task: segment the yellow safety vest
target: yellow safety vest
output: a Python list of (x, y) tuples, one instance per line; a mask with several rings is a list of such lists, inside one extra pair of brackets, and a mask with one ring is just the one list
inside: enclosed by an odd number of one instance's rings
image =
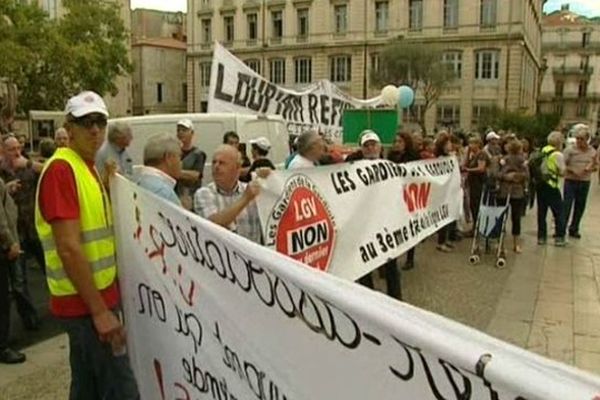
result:
[[(117, 272), (116, 268), (115, 243), (112, 222), (112, 215), (107, 193), (81, 157), (74, 151), (68, 148), (58, 148), (55, 153), (46, 163), (40, 177), (40, 183), (48, 167), (54, 160), (62, 160), (68, 163), (72, 169), (75, 177), (80, 213), (79, 220), (81, 231), (81, 241), (85, 255), (91, 267), (96, 288), (100, 290), (107, 288), (115, 281)], [(37, 232), (44, 248), (44, 254), (47, 267), (47, 281), (50, 292), (53, 296), (64, 296), (76, 294), (77, 290), (66, 274), (61, 260), (58, 254), (51, 227), (43, 217), (40, 210), (39, 201), (39, 185), (36, 195), (35, 219)]]
[(555, 147), (551, 145), (547, 145), (542, 149), (542, 153), (546, 155), (544, 159), (544, 163), (546, 163), (546, 170), (549, 175), (545, 182), (550, 186), (554, 188), (559, 188), (559, 176), (560, 178), (559, 170), (555, 155), (558, 151)]

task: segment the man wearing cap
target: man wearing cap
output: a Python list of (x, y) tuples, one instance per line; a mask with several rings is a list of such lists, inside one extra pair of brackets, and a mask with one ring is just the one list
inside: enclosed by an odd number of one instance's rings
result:
[[(347, 161), (370, 160), (375, 160), (382, 159), (382, 147), (380, 138), (374, 131), (367, 129), (362, 132), (360, 136), (359, 142), (361, 146), (360, 150), (349, 155), (346, 159)], [(387, 288), (387, 294), (392, 297), (397, 299), (401, 299), (400, 273), (398, 269), (396, 259), (391, 259), (381, 266), (384, 268)], [(374, 288), (372, 272), (360, 278), (359, 283), (370, 288)]]
[(286, 169), (293, 169), (308, 168), (316, 166), (323, 155), (325, 151), (325, 144), (323, 138), (316, 132), (307, 132), (300, 135), (297, 139), (297, 153), (289, 163)]
[(140, 186), (161, 197), (181, 207), (181, 203), (174, 189), (178, 178), (181, 172), (181, 144), (175, 137), (168, 135), (156, 135), (149, 139), (144, 148), (144, 165), (134, 177), (133, 181)]
[(117, 314), (120, 301), (111, 208), (108, 195), (94, 166), (95, 156), (104, 140), (108, 114), (104, 101), (97, 93), (85, 91), (67, 101), (65, 126), (70, 138), (69, 147), (57, 149), (53, 156), (44, 165), (36, 198), (36, 228), (43, 246), (47, 269), (47, 281), (50, 293), (50, 311), (62, 323), (69, 337), (71, 373), (70, 399), (139, 399), (137, 388), (125, 351), (125, 330)]
[(502, 150), (500, 145), (500, 141), (501, 137), (494, 131), (490, 131), (486, 136), (486, 144), (484, 150), (489, 157), (490, 158), (500, 156)]
[[(215, 150), (212, 162), (212, 174), (214, 181), (206, 186), (199, 189), (194, 196), (194, 212), (199, 215), (244, 237), (257, 243), (262, 243), (262, 235), (257, 205), (254, 201), (260, 190), (257, 182), (244, 183), (239, 180), (241, 165), (241, 157), (239, 152), (235, 147), (223, 144)], [(265, 178), (270, 170), (264, 168), (257, 171), (261, 177)]]
[(249, 169), (248, 173), (250, 174), (259, 168), (268, 168), (275, 171), (275, 167), (271, 161), (267, 157), (271, 147), (270, 141), (265, 137), (258, 137), (258, 138), (249, 140), (249, 144), (251, 145), (251, 154), (253, 161)]
[(354, 161), (364, 159), (369, 159), (373, 160), (382, 158), (382, 149), (381, 142), (379, 137), (374, 131), (367, 129), (362, 132), (360, 136), (359, 143), (361, 147), (359, 150), (349, 155), (346, 159), (346, 161)]
[(105, 172), (106, 163), (110, 161), (116, 163), (117, 171), (123, 175), (129, 177), (133, 174), (133, 164), (132, 159), (127, 150), (132, 140), (132, 134), (130, 126), (123, 122), (117, 122), (110, 125), (108, 129), (107, 139), (102, 145), (96, 155), (95, 165), (100, 175), (103, 176)]
[(182, 202), (183, 206), (187, 209), (191, 209), (192, 205), (192, 197), (197, 189), (201, 187), (204, 167), (206, 160), (206, 154), (195, 146), (193, 144), (194, 128), (191, 119), (183, 119), (177, 122), (177, 137), (182, 144), (181, 151), (182, 170), (176, 186), (176, 191)]

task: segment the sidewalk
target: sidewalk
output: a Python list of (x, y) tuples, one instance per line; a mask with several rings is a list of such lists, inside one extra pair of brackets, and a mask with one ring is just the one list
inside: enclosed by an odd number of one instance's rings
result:
[[(495, 269), (493, 256), (484, 257), (478, 266), (468, 265), (470, 241), (462, 240), (454, 252), (447, 254), (435, 251), (435, 237), (420, 245), (417, 250), (415, 270), (403, 272), (404, 301), (445, 316), (542, 355), (600, 375), (600, 240), (600, 187), (595, 180), (592, 185), (582, 228), (582, 240), (571, 240), (566, 248), (557, 248), (552, 245), (538, 246), (536, 242), (535, 210), (529, 210), (523, 224), (524, 253), (517, 256), (509, 250), (507, 267), (502, 270)], [(61, 335), (25, 349), (28, 359), (25, 364), (14, 366), (0, 365), (0, 400), (42, 399), (46, 400), (67, 398), (69, 379), (66, 335)]]
[[(596, 182), (593, 182), (586, 212), (582, 226), (582, 240), (571, 239), (568, 248), (558, 248), (551, 245), (542, 246), (532, 249), (533, 245), (528, 245), (526, 253), (518, 257), (514, 265), (513, 270), (499, 299), (494, 316), (485, 331), (492, 335), (547, 357), (561, 361), (595, 373), (600, 375), (600, 243), (598, 239), (600, 235), (600, 188)], [(530, 218), (526, 225), (530, 230), (527, 235), (529, 243), (533, 243), (535, 232), (530, 229), (536, 224)]]

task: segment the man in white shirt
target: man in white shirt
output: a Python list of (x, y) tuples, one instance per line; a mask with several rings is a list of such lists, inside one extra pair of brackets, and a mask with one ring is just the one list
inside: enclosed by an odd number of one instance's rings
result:
[(287, 168), (291, 170), (295, 169), (315, 167), (325, 152), (325, 144), (323, 139), (317, 132), (307, 132), (299, 136), (297, 140), (297, 146), (298, 154), (292, 159)]
[[(256, 182), (245, 183), (239, 180), (242, 163), (241, 155), (237, 148), (225, 144), (218, 147), (213, 154), (212, 167), (213, 182), (198, 189), (195, 193), (193, 199), (193, 209), (195, 213), (248, 239), (260, 244), (262, 240), (262, 233), (257, 205), (254, 200), (259, 193), (260, 188)], [(258, 169), (257, 174), (264, 178), (268, 173), (269, 169)]]

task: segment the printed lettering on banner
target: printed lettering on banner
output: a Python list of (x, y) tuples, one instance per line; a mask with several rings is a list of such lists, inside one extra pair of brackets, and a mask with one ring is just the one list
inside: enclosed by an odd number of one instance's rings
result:
[(341, 141), (342, 117), (345, 109), (352, 108), (377, 107), (381, 102), (381, 96), (365, 100), (349, 96), (328, 80), (321, 80), (305, 87), (302, 91), (291, 90), (271, 83), (253, 70), (218, 43), (215, 43), (213, 54), (208, 100), (208, 112), (224, 112), (260, 115), (280, 115), (286, 123), (288, 133), (297, 135), (316, 128), (325, 136), (334, 140)]
[[(237, 399), (302, 400), (327, 399), (429, 400), (452, 399), (510, 400), (527, 399), (562, 400), (590, 400), (599, 393), (600, 379), (568, 366), (538, 357), (457, 323), (385, 297), (328, 273), (324, 273), (230, 232), (148, 192), (118, 175), (111, 183), (120, 285), (128, 339), (127, 351), (143, 400)], [(291, 215), (303, 226), (317, 224), (327, 217), (327, 196), (315, 181), (294, 176), (290, 182), (296, 186), (289, 191)], [(364, 172), (374, 165), (364, 163), (357, 166)], [(431, 193), (433, 205), (436, 184), (432, 181)], [(399, 186), (397, 199), (401, 204), (403, 190)], [(410, 167), (397, 173), (411, 172)]]
[(282, 197), (276, 204), (266, 224), (267, 228), (266, 240), (274, 241), (274, 246), (276, 250), (306, 264), (324, 271), (328, 269), (335, 246), (335, 239), (336, 235), (335, 224), (332, 214), (327, 204), (312, 181), (304, 175), (295, 175), (287, 181), (285, 185), (286, 189)]

